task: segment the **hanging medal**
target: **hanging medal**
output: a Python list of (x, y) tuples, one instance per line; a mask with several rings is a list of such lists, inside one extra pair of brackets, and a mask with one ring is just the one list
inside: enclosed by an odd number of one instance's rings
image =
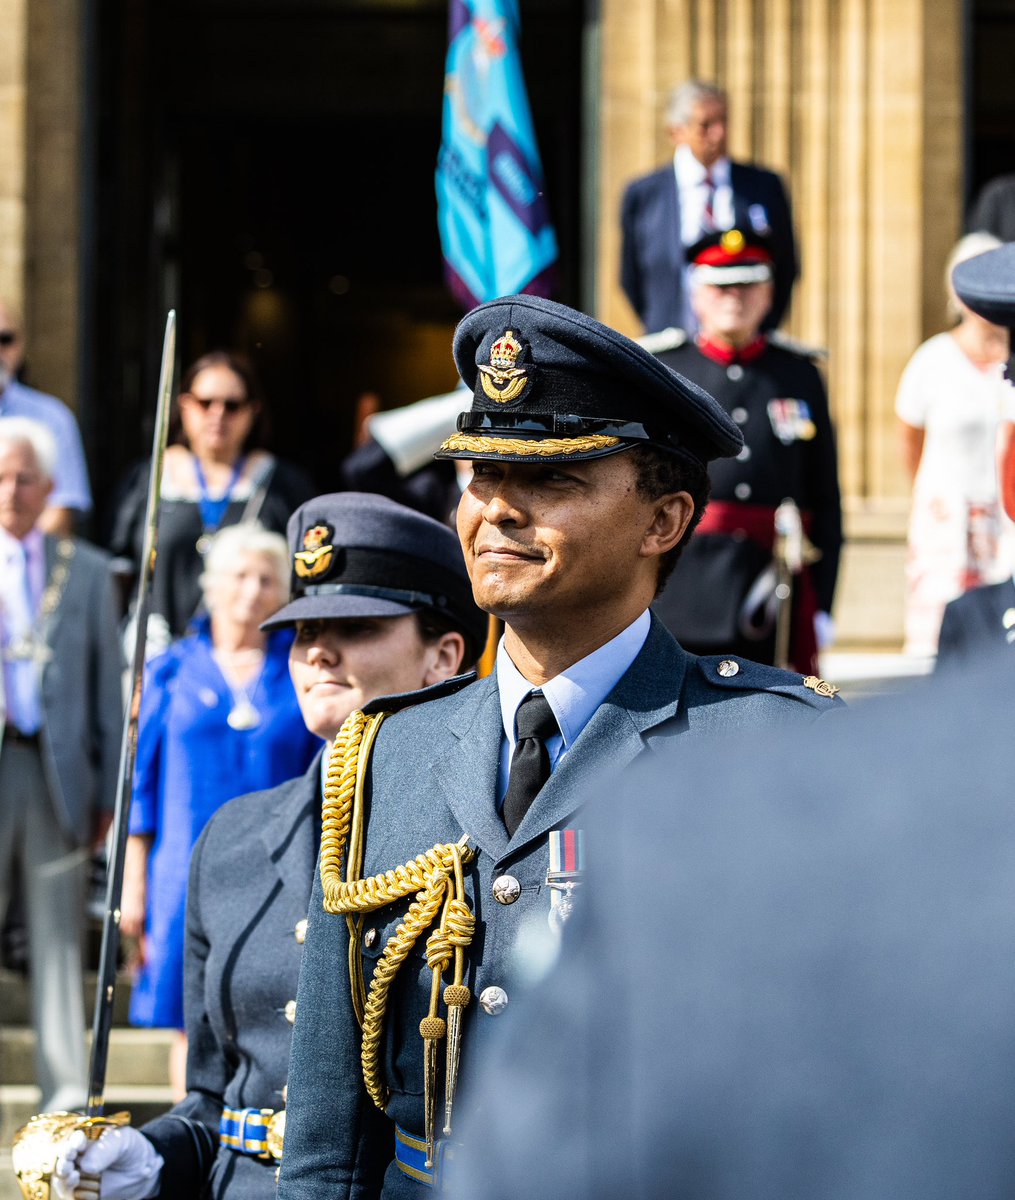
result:
[(199, 492), (199, 507), (202, 524), (202, 532), (196, 543), (196, 549), (203, 558), (209, 550), (212, 538), (221, 526), (230, 503), (232, 492), (242, 473), (246, 464), (246, 459), (243, 455), (238, 459), (226, 488), (219, 498), (211, 498), (206, 477), (198, 456), (194, 455), (194, 466)]
[(575, 829), (564, 829), (549, 832), (549, 869), (547, 873), (546, 882), (551, 894), (551, 906), (548, 919), (551, 928), (560, 931), (573, 913), (576, 898), (575, 893), (583, 882), (585, 861), (584, 844), (584, 831)]

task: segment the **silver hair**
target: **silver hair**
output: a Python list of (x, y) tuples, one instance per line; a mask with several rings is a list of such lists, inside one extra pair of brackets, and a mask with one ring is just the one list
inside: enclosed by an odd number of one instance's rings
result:
[(986, 231), (974, 231), (963, 236), (955, 245), (949, 255), (945, 270), (946, 314), (953, 323), (959, 323), (965, 314), (956, 294), (952, 282), (952, 274), (955, 267), (961, 263), (988, 251), (996, 248), (1002, 244), (997, 237)]
[(28, 445), (32, 450), (39, 470), (47, 480), (52, 481), (57, 462), (58, 452), (57, 443), (54, 435), (48, 427), (40, 422), (26, 417), (10, 416), (0, 418), (0, 443)]
[(256, 522), (246, 522), (228, 526), (220, 530), (212, 537), (204, 562), (204, 569), (199, 580), (205, 604), (209, 608), (209, 594), (216, 578), (229, 570), (242, 554), (264, 555), (271, 563), (275, 571), (283, 598), (288, 592), (290, 561), (286, 539), (279, 534), (265, 529)]
[(703, 80), (691, 79), (677, 86), (669, 94), (666, 107), (666, 120), (668, 126), (684, 126), (690, 121), (695, 107), (702, 101), (715, 100), (728, 107), (728, 97), (726, 92), (716, 84)]

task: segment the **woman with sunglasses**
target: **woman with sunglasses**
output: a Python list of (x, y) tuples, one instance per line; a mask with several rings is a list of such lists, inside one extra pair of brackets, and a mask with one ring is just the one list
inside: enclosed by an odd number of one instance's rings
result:
[[(219, 528), (241, 522), (259, 522), (263, 527), (284, 534), (289, 514), (314, 492), (312, 481), (300, 468), (280, 460), (268, 451), (267, 414), (252, 367), (240, 356), (216, 350), (198, 359), (184, 374), (172, 421), (163, 472), (158, 563), (152, 589), (152, 619), (149, 624), (150, 653), (164, 650), (171, 639), (183, 635), (200, 602), (199, 578), (210, 539)], [(133, 571), (142, 550), (148, 463), (142, 463), (131, 473), (117, 508), (110, 548), (126, 569)]]

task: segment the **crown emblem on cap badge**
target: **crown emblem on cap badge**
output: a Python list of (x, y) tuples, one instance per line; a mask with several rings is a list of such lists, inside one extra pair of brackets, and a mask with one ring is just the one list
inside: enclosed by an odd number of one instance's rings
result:
[(505, 404), (517, 399), (521, 396), (531, 381), (528, 367), (516, 365), (523, 346), (511, 330), (507, 330), (495, 340), (491, 348), (489, 365), (482, 364), (478, 365), (482, 387), (486, 396), (498, 403)]
[(332, 541), (334, 533), (332, 527), (326, 524), (320, 524), (309, 528), (303, 535), (303, 550), (294, 553), (294, 570), (296, 575), (302, 578), (312, 578), (320, 575), (327, 571), (331, 564), (334, 552)]
[(723, 250), (731, 254), (738, 254), (744, 250), (746, 243), (745, 237), (741, 231), (737, 229), (730, 229), (723, 234), (721, 238), (721, 245)]

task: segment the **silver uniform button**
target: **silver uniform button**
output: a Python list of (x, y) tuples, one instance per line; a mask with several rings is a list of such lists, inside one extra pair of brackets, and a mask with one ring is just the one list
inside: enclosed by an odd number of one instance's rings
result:
[(515, 877), (509, 874), (505, 874), (495, 878), (492, 884), (492, 894), (496, 901), (504, 906), (512, 904), (519, 898), (521, 891), (521, 885)]
[(731, 415), (733, 421), (739, 425), (742, 425), (746, 423), (748, 418), (748, 413), (746, 409), (738, 406), (732, 410)]
[(376, 943), (378, 935), (376, 928), (368, 928), (363, 935), (363, 944), (365, 948), (369, 949)]
[(508, 997), (506, 991), (498, 986), (489, 986), (482, 991), (479, 997), (480, 1005), (488, 1015), (497, 1016), (504, 1012), (508, 1005)]
[(745, 462), (749, 460), (751, 456), (751, 449), (746, 443), (736, 457), (737, 461)]
[(717, 667), (718, 673), (724, 677), (732, 677), (739, 673), (740, 667), (736, 661), (728, 659), (720, 661)]
[(296, 999), (292, 999), (286, 1002), (284, 1010), (286, 1020), (292, 1025), (295, 1023), (296, 1015)]
[(298, 944), (304, 944), (306, 936), (308, 924), (308, 920), (304, 918), (297, 922), (294, 932), (295, 939)]
[(736, 363), (732, 363), (727, 369), (727, 376), (732, 381), (739, 381), (743, 376), (744, 372), (742, 366)]
[(749, 484), (742, 482), (735, 486), (734, 492), (737, 499), (744, 500), (749, 498), (752, 490)]

